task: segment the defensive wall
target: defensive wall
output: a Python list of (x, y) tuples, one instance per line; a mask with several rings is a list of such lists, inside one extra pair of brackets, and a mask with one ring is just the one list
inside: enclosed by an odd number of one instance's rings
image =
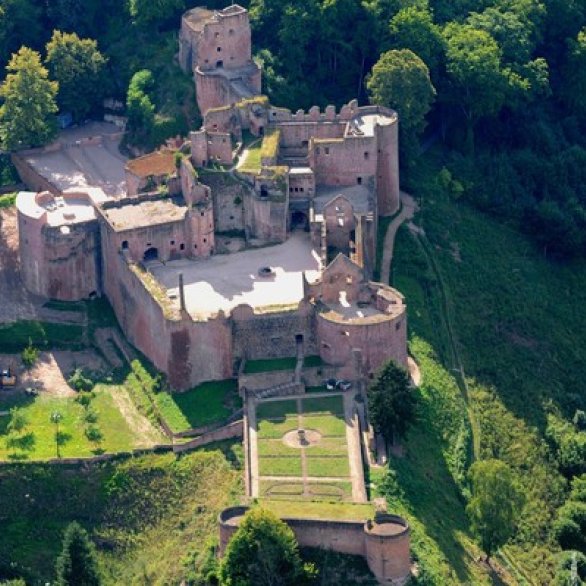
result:
[[(300, 546), (324, 549), (346, 554), (359, 555), (365, 558), (370, 569), (381, 584), (396, 585), (406, 583), (410, 576), (411, 563), (409, 550), (410, 544), (410, 530), (406, 521), (397, 515), (379, 514), (372, 520), (363, 521), (308, 519), (283, 517), (282, 519), (293, 531)], [(219, 556), (223, 555), (230, 540), (237, 530), (249, 508), (243, 506), (227, 508), (219, 514)]]
[(100, 264), (100, 241), (93, 203), (87, 193), (66, 193), (56, 197), (51, 192), (20, 192), (16, 202), (20, 243), (20, 264), (22, 280), (29, 291), (41, 296), (66, 300), (76, 300), (99, 295), (102, 290)]

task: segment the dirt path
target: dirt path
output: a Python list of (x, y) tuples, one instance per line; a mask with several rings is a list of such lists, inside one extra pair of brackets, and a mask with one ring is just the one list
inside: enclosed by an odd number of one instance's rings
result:
[(116, 406), (125, 419), (134, 435), (141, 440), (137, 441), (136, 447), (149, 447), (156, 444), (164, 443), (165, 439), (163, 435), (150, 422), (147, 418), (140, 414), (124, 387), (118, 387), (113, 389), (111, 395)]
[(401, 192), (401, 198), (402, 208), (400, 212), (392, 221), (388, 226), (384, 241), (383, 250), (383, 257), (381, 263), (381, 282), (385, 284), (389, 284), (390, 278), (390, 271), (394, 247), (394, 243), (397, 230), (404, 221), (412, 219), (417, 209), (417, 205), (412, 197), (405, 192)]

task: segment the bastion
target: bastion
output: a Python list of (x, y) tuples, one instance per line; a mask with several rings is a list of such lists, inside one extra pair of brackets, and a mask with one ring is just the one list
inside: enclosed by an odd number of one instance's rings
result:
[[(409, 549), (410, 543), (410, 530), (406, 521), (397, 515), (377, 514), (373, 520), (354, 521), (350, 520), (329, 520), (306, 518), (291, 518), (287, 517), (281, 518), (293, 531), (300, 546), (325, 549), (345, 554), (358, 555), (365, 558), (371, 570), (380, 584), (397, 585), (405, 584), (410, 576), (411, 565)], [(223, 555), (230, 540), (237, 530), (249, 508), (243, 506), (227, 508), (219, 514), (219, 554)]]

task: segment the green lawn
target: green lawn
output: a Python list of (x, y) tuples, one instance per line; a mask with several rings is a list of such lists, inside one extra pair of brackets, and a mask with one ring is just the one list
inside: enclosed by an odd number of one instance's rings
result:
[[(290, 456), (259, 457), (259, 474), (262, 476), (301, 476), (301, 455), (299, 450), (296, 450), (297, 454)], [(293, 448), (289, 451), (293, 452)]]
[[(58, 411), (63, 416), (58, 428), (63, 439), (60, 451), (62, 457), (85, 457), (94, 455), (97, 446), (89, 441), (84, 434), (83, 408), (72, 397), (64, 398), (51, 397), (41, 394), (21, 408), (29, 423), (23, 435), (28, 436), (27, 449), (9, 449), (7, 445), (6, 426), (10, 417), (0, 417), (0, 459), (5, 460), (14, 458), (28, 460), (37, 460), (55, 458), (57, 454), (55, 440), (56, 427), (50, 420), (51, 413)], [(96, 395), (91, 404), (98, 415), (97, 425), (103, 434), (103, 440), (99, 447), (106, 452), (127, 451), (144, 444), (143, 439), (135, 435), (117, 407), (112, 395), (117, 392), (117, 387), (108, 387), (102, 386), (97, 388)]]
[(257, 424), (259, 440), (266, 439), (281, 439), (284, 434), (292, 430), (298, 429), (298, 418), (296, 414), (292, 416), (287, 416), (285, 419), (281, 418), (277, 420), (261, 419)]
[[(296, 357), (287, 357), (283, 358), (250, 360), (245, 363), (245, 374), (250, 374), (275, 371), (284, 370), (294, 370), (297, 362)], [(306, 356), (304, 359), (304, 367), (316, 367), (320, 366), (324, 363), (319, 356)]]
[(299, 482), (289, 482), (260, 480), (260, 496), (267, 498), (287, 499), (291, 500), (308, 499), (315, 501), (324, 501), (331, 502), (348, 500), (352, 500), (352, 486), (351, 482), (343, 482), (339, 481), (324, 483), (308, 483), (308, 490), (309, 494), (305, 497), (303, 483)]
[(307, 474), (311, 477), (348, 477), (350, 473), (348, 455), (338, 456), (322, 457), (310, 455), (311, 453), (308, 449), (307, 466)]
[(260, 499), (257, 505), (270, 510), (281, 517), (325, 519), (359, 521), (366, 520), (374, 517), (374, 506), (370, 504), (336, 503), (329, 503), (305, 501), (301, 502), (297, 501), (274, 500), (266, 499)]
[(346, 434), (346, 425), (344, 419), (329, 415), (316, 415), (304, 413), (303, 418), (303, 424), (306, 429), (314, 429), (320, 432), (322, 436), (331, 437), (341, 437), (345, 438)]
[(265, 418), (278, 418), (293, 414), (297, 414), (297, 400), (288, 400), (268, 401), (261, 402), (256, 409), (256, 414), (258, 419)]
[(254, 173), (259, 173), (261, 166), (261, 160), (262, 140), (258, 139), (256, 142), (252, 143), (252, 146), (249, 146), (247, 152), (246, 157), (242, 163), (239, 167), (239, 170), (243, 172)]
[(312, 398), (306, 398), (302, 400), (302, 408), (304, 413), (329, 413), (336, 416), (343, 416), (344, 412), (343, 399), (340, 395), (332, 396)]
[(193, 389), (182, 393), (176, 393), (160, 392), (155, 395), (155, 400), (164, 419), (174, 432), (179, 432), (194, 428), (221, 422), (228, 418), (232, 413), (241, 407), (241, 402), (238, 392), (237, 382), (234, 378), (221, 381), (212, 381), (204, 383)]

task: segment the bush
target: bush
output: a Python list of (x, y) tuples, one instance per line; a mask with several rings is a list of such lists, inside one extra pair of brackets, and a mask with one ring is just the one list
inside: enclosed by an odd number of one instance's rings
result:
[(22, 351), (22, 359), (24, 366), (28, 369), (32, 368), (33, 365), (37, 362), (39, 355), (39, 350), (32, 345), (32, 341), (29, 339), (29, 343), (27, 347)]
[(89, 374), (85, 374), (82, 368), (76, 368), (72, 374), (67, 381), (71, 388), (78, 392), (91, 392), (95, 384)]

